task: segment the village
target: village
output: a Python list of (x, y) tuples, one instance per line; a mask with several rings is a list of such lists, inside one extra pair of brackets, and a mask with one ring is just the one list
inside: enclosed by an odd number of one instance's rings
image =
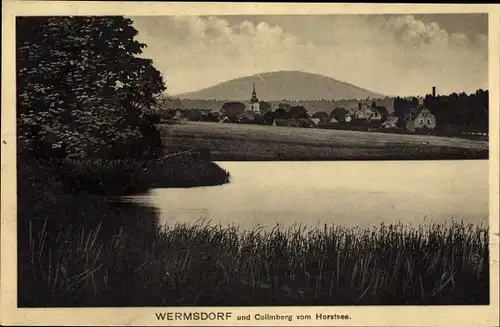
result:
[[(390, 108), (379, 103), (388, 104), (387, 99), (350, 99), (326, 109), (310, 114), (305, 106), (280, 102), (273, 107), (269, 102), (259, 100), (254, 84), (249, 101), (230, 101), (224, 102), (219, 110), (183, 106), (182, 100), (169, 97), (163, 97), (158, 100), (159, 106), (149, 113), (155, 116), (157, 121), (168, 124), (190, 121), (199, 121), (241, 124), (252, 124), (276, 126), (331, 129), (401, 133), (436, 134), (456, 135), (480, 138), (487, 137), (488, 132), (476, 129), (452, 127), (447, 126), (446, 131), (436, 129), (439, 123), (438, 118), (425, 104), (425, 100), (432, 101), (439, 98), (436, 94), (436, 87), (432, 87), (432, 93), (424, 97), (414, 97), (407, 100), (398, 97), (393, 99)], [(397, 108), (397, 101), (407, 104), (402, 110)]]

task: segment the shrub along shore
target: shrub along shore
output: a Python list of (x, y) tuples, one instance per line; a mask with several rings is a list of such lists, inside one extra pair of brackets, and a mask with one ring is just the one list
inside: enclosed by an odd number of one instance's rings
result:
[(128, 203), (114, 202), (103, 196), (91, 196), (69, 192), (63, 178), (44, 166), (18, 161), (19, 199), (19, 307), (118, 306), (304, 305), (443, 304), (487, 304), (489, 300), (489, 272), (488, 229), (456, 223), (447, 226), (437, 225), (412, 227), (400, 225), (380, 226), (376, 229), (348, 228), (332, 226), (316, 229), (301, 228), (244, 231), (234, 227), (215, 226), (203, 223), (159, 226), (155, 211)]
[(123, 159), (107, 160), (99, 159), (77, 160), (59, 160), (37, 161), (31, 158), (32, 167), (38, 165), (60, 177), (61, 181), (68, 192), (83, 191), (100, 195), (121, 195), (142, 192), (154, 187), (188, 187), (221, 185), (229, 182), (230, 174), (209, 159), (206, 154), (194, 150), (170, 154), (160, 158), (144, 160), (132, 159)]

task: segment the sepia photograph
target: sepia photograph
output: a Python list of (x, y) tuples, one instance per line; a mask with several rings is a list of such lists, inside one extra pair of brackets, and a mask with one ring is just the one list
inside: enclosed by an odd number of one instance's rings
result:
[[(488, 12), (426, 13), (419, 12), (345, 13), (257, 13), (253, 11), (228, 14), (172, 14), (160, 11), (147, 14), (28, 14), (15, 16), (13, 107), (2, 106), (2, 125), (8, 109), (16, 122), (11, 142), (15, 186), (11, 188), (15, 241), (15, 300), (17, 308), (205, 307), (230, 309), (234, 307), (296, 307), (403, 306), (492, 306), (492, 277), (498, 285), (498, 260), (493, 271), (491, 247), (491, 196), (491, 163), (498, 165), (498, 149), (490, 144), (499, 131), (490, 111), (491, 79), (489, 41), (491, 16)], [(238, 316), (236, 320), (271, 323), (295, 320), (265, 312)], [(189, 320), (185, 316), (169, 319), (155, 312), (157, 320)], [(326, 314), (322, 319), (345, 319)]]

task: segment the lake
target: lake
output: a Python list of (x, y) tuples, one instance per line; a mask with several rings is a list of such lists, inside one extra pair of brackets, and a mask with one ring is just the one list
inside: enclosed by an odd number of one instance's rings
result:
[(477, 224), (488, 225), (488, 160), (434, 161), (308, 162), (216, 162), (231, 173), (231, 183), (221, 186), (186, 188), (152, 189), (145, 195), (126, 197), (126, 200), (157, 208), (160, 223), (195, 222), (205, 218), (215, 224), (230, 225), (234, 224), (246, 229), (261, 226), (272, 228), (278, 223), (284, 227), (299, 224), (314, 226), (332, 223), (349, 227), (357, 225), (363, 227), (400, 222), (415, 225), (432, 222), (443, 223), (452, 219)]

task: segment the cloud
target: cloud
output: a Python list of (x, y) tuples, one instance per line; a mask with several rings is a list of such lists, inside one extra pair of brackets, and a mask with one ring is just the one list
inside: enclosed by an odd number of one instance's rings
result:
[(340, 15), (336, 16), (258, 16), (253, 19), (234, 20), (217, 17), (199, 17), (191, 16), (147, 18), (133, 18), (134, 24), (139, 31), (139, 39), (149, 45), (143, 55), (152, 58), (156, 67), (164, 74), (170, 93), (179, 93), (197, 90), (229, 79), (261, 72), (281, 70), (303, 70), (322, 74), (378, 92), (401, 95), (426, 93), (435, 84), (442, 93), (461, 92), (471, 92), (478, 88), (487, 88), (488, 67), (487, 62), (487, 39), (485, 35), (479, 35), (472, 39), (462, 33), (456, 32), (450, 33), (434, 22), (425, 22), (410, 15), (374, 16), (359, 15)]
[(447, 32), (439, 27), (437, 23), (433, 22), (429, 24), (426, 24), (410, 15), (400, 16), (391, 18), (385, 21), (385, 27), (392, 31), (398, 41), (414, 46), (420, 46), (424, 44), (443, 44), (448, 42), (449, 36)]

